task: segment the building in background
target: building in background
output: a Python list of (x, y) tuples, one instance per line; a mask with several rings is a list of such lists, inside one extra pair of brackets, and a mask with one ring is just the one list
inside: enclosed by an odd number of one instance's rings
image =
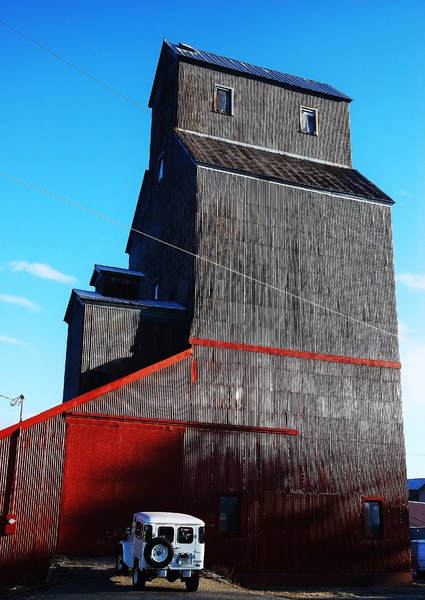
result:
[(65, 316), (69, 327), (63, 405), (1, 433), (4, 526), (0, 538), (3, 567), (18, 576), (25, 564), (43, 565), (51, 554), (113, 553), (122, 527), (136, 510), (172, 510), (198, 515), (207, 523), (207, 564), (227, 566), (239, 581), (277, 583), (411, 582), (409, 531), (391, 228), (391, 199), (351, 166), (349, 97), (329, 85), (280, 73), (164, 41), (151, 94), (152, 126), (150, 156), (128, 242), (129, 270), (96, 265), (91, 282), (96, 291), (74, 290)]

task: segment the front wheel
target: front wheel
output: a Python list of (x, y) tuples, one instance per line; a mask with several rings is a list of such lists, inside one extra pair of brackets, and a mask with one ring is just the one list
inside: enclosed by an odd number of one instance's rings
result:
[(189, 579), (188, 577), (185, 581), (186, 589), (188, 592), (194, 592), (198, 590), (199, 584), (199, 576), (198, 574), (193, 574)]
[(136, 559), (133, 566), (132, 581), (133, 587), (137, 590), (143, 590), (145, 587), (146, 580), (145, 579), (139, 568), (139, 563), (137, 559)]
[(124, 561), (123, 554), (123, 550), (122, 546), (120, 546), (116, 557), (116, 570), (119, 575), (127, 575), (129, 571), (128, 567)]

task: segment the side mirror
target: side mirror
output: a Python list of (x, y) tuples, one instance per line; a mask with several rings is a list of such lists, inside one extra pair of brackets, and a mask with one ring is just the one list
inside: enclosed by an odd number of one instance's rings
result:
[(128, 537), (130, 535), (131, 531), (130, 527), (128, 527), (125, 529), (125, 533)]

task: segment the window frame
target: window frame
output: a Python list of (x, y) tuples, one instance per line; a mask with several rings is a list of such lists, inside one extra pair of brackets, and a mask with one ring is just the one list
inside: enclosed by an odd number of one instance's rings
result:
[[(319, 125), (318, 110), (319, 109), (302, 105), (300, 107), (299, 118), (300, 132), (306, 135), (313, 136), (319, 136)], [(303, 128), (303, 114), (308, 112), (313, 112), (315, 120), (315, 127), (313, 132), (308, 131)]]
[[(368, 496), (363, 496), (362, 499), (362, 505), (363, 537), (367, 539), (384, 539), (385, 535), (384, 510), (385, 506), (384, 497)], [(368, 513), (367, 504), (372, 502), (379, 504), (379, 513), (380, 517), (379, 530), (378, 532), (374, 533), (368, 529), (367, 516)]]
[[(177, 543), (184, 544), (188, 544), (188, 545), (193, 543), (195, 534), (194, 527), (192, 526), (179, 526), (177, 529), (177, 536), (176, 534)], [(182, 535), (183, 531), (184, 530), (190, 530), (191, 534), (188, 539), (186, 538), (185, 540), (185, 535)]]
[(156, 180), (159, 185), (163, 180), (164, 178), (164, 169), (165, 155), (165, 151), (161, 152), (157, 160), (157, 165)]
[[(214, 93), (213, 108), (215, 113), (223, 115), (232, 116), (234, 115), (234, 88), (225, 85), (214, 83)], [(217, 94), (218, 90), (223, 90), (230, 93), (230, 112), (222, 111), (217, 110)]]
[(153, 300), (158, 300), (159, 298), (159, 278), (157, 278), (153, 281), (152, 288), (153, 296)]
[[(241, 498), (240, 494), (230, 493), (224, 493), (219, 495), (218, 525), (218, 532), (220, 536), (227, 536), (236, 537), (241, 535)], [(222, 529), (221, 525), (222, 503), (222, 498), (232, 498), (237, 499), (237, 529), (231, 529), (233, 530), (226, 529)]]

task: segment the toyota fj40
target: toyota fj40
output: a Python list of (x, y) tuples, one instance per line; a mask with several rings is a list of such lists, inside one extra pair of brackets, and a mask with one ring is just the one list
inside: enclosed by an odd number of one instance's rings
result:
[(199, 580), (199, 573), (203, 567), (205, 545), (204, 541), (205, 523), (196, 517), (180, 513), (162, 512), (138, 512), (133, 515), (132, 527), (127, 532), (126, 538), (120, 541), (116, 561), (117, 573), (126, 574), (132, 569), (132, 582), (135, 589), (141, 590), (145, 588), (145, 583), (159, 577), (163, 577), (172, 582), (179, 579), (185, 583), (187, 591), (192, 592), (198, 590)]

